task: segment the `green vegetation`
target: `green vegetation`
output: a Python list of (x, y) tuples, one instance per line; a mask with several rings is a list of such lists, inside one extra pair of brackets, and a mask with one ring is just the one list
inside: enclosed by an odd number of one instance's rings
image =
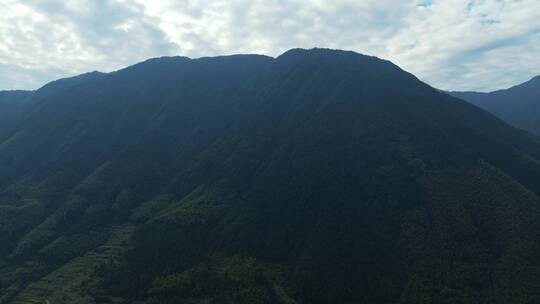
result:
[[(101, 246), (97, 246), (86, 253), (81, 254), (45, 276), (27, 286), (18, 293), (11, 302), (16, 304), (29, 303), (101, 303), (103, 299), (107, 299), (107, 303), (115, 301), (106, 297), (100, 297), (95, 286), (98, 282), (96, 272), (102, 265), (113, 263), (125, 250), (127, 245), (133, 232), (133, 226), (120, 226), (112, 228), (109, 240)], [(70, 248), (61, 248), (66, 251)], [(100, 302), (95, 298), (101, 298)], [(60, 254), (66, 254), (64, 251)]]
[(180, 58), (158, 58), (109, 74), (88, 74), (55, 82), (39, 90), (18, 95), (25, 102), (7, 126), (0, 123), (0, 303), (132, 303), (157, 304), (180, 303), (364, 303), (531, 304), (540, 303), (540, 145), (538, 139), (510, 127), (484, 111), (433, 89), (389, 62), (349, 52), (316, 49), (290, 51), (277, 58), (251, 55), (196, 59)]

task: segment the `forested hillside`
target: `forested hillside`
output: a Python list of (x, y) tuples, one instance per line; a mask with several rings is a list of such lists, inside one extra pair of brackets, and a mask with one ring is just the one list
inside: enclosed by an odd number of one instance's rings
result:
[(39, 90), (0, 100), (0, 108), (26, 105), (21, 115), (0, 125), (0, 303), (356, 303), (540, 303), (540, 142), (534, 137), (509, 126), (491, 114), (434, 89), (388, 61), (351, 52), (317, 49), (310, 50), (294, 49), (276, 58), (252, 55), (192, 59), (181, 57), (154, 58), (111, 74), (93, 73), (54, 82)]

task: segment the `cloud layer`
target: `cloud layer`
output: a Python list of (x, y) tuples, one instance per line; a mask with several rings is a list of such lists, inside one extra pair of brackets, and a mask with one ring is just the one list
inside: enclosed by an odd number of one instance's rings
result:
[(536, 0), (335, 0), (167, 0), (160, 1), (131, 0), (0, 0), (0, 89), (34, 89), (54, 79), (94, 70), (112, 71), (151, 57), (167, 55), (181, 55), (196, 57), (238, 53), (259, 53), (275, 56), (293, 47), (326, 47), (352, 50), (391, 60), (428, 83), (442, 89), (487, 91), (510, 86), (527, 80), (540, 72), (540, 2)]

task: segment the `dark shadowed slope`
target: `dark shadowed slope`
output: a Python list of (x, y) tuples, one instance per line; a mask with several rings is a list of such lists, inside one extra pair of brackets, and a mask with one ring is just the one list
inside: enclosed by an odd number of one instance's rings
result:
[(28, 104), (27, 102), (31, 97), (33, 93), (32, 91), (0, 91), (0, 139), (3, 139), (16, 125), (19, 120), (23, 115)]
[(540, 299), (540, 145), (534, 137), (510, 127), (493, 116), (469, 104), (435, 90), (389, 62), (351, 52), (296, 49), (275, 58), (250, 55), (195, 59), (181, 57), (153, 59), (111, 74), (101, 74), (37, 91), (32, 111), (10, 137), (0, 142), (0, 293), (3, 303), (24, 303), (47, 300), (51, 303), (374, 303), (538, 303)]
[(505, 90), (501, 90), (488, 93), (464, 92), (449, 92), (454, 96), (472, 103), (494, 114), (513, 126), (523, 129), (537, 135), (540, 135), (540, 76), (538, 76), (524, 83)]

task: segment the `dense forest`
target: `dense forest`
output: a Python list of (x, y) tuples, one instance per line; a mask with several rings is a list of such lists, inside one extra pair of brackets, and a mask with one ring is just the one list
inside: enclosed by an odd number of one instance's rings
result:
[(0, 92), (0, 122), (0, 304), (55, 303), (307, 303), (461, 303), (540, 303), (540, 140), (508, 125), (486, 111), (432, 88), (390, 62), (351, 52), (322, 49), (293, 49), (276, 58), (248, 55), (194, 59), (175, 57), (156, 58), (109, 74), (95, 72), (53, 82), (34, 92)]

